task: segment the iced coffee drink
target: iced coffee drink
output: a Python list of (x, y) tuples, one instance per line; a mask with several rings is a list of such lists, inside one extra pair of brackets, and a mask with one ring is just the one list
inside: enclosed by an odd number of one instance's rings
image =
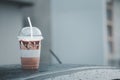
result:
[(33, 34), (31, 38), (30, 33), (31, 35), (30, 31), (30, 27), (26, 27), (22, 29), (19, 36), (18, 36), (20, 48), (21, 60), (22, 68), (25, 69), (38, 69), (39, 68), (40, 58), (41, 45), (41, 41), (43, 38), (40, 30), (36, 27), (32, 27), (33, 31)]

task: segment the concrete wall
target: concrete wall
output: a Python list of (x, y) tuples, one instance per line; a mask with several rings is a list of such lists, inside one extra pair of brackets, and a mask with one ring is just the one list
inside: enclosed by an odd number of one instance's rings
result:
[[(104, 59), (103, 42), (103, 17), (102, 13), (103, 9), (102, 7), (103, 5), (102, 0), (51, 0), (51, 21), (52, 43), (52, 49), (61, 60), (63, 63), (78, 64), (97, 64), (101, 65), (104, 63)], [(53, 63), (56, 63), (55, 60), (52, 60)]]
[(116, 0), (114, 1), (113, 10), (113, 21), (114, 19), (113, 24), (113, 29), (114, 31), (113, 30), (114, 34), (113, 32), (114, 36), (114, 49), (116, 54), (120, 54), (120, 0)]
[(61, 60), (64, 63), (68, 63), (73, 64), (77, 63), (78, 64), (103, 64), (104, 59), (103, 40), (103, 5), (102, 0), (57, 0), (34, 0), (35, 6), (32, 8), (26, 9), (25, 12), (26, 13), (25, 16), (31, 16), (32, 21), (34, 26), (36, 26), (40, 28), (43, 34), (44, 38), (44, 39), (42, 42), (41, 62), (42, 63), (57, 63), (54, 57), (52, 57), (49, 51), (49, 49), (52, 49), (55, 53)]
[(18, 42), (17, 37), (18, 33), (20, 30), (22, 26), (22, 16), (21, 11), (18, 7), (6, 4), (0, 4), (0, 65), (11, 64), (19, 64), (20, 62), (20, 57)]
[(0, 49), (0, 65), (7, 64), (16, 64), (20, 63), (20, 59), (19, 57), (20, 55), (18, 50), (17, 39), (17, 34), (20, 29), (23, 25), (22, 24), (22, 15), (24, 15), (24, 17), (30, 16), (32, 20), (34, 26), (36, 26), (41, 29), (42, 33), (43, 33), (44, 39), (42, 42), (41, 63), (57, 63), (55, 59), (50, 55), (49, 49), (52, 49), (55, 53), (61, 60), (64, 63), (68, 63), (73, 64), (77, 63), (78, 64), (103, 64), (104, 57), (103, 44), (103, 33), (102, 29), (103, 25), (102, 21), (103, 19), (102, 10), (103, 12), (102, 4), (102, 0), (52, 0), (34, 0), (35, 6), (30, 8), (23, 9), (23, 14), (21, 14), (21, 11), (15, 6), (10, 5), (0, 4), (0, 37), (1, 35), (0, 44), (1, 44)]

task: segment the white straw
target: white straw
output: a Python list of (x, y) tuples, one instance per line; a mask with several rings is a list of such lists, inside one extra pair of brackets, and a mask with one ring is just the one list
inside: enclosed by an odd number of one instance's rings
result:
[(33, 33), (32, 24), (30, 18), (31, 17), (27, 17), (29, 23), (31, 35), (31, 39), (33, 37)]

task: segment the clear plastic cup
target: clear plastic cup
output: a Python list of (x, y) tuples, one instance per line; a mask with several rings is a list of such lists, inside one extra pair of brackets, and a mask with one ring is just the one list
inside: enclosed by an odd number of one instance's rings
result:
[(30, 27), (24, 27), (20, 32), (19, 36), (18, 37), (19, 44), (20, 48), (21, 60), (21, 64), (23, 69), (38, 69), (39, 68), (40, 58), (41, 45), (41, 41), (43, 38), (41, 32), (37, 27), (33, 27), (32, 30), (33, 28), (33, 37), (30, 36), (31, 32), (30, 34)]

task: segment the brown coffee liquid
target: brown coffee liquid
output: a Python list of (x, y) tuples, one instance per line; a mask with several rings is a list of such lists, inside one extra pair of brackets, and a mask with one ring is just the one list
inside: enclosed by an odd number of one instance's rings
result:
[[(26, 57), (21, 57), (21, 62), (23, 70), (24, 69), (38, 69), (39, 67), (40, 57), (39, 56), (37, 57), (32, 57), (34, 56), (29, 57), (25, 56)], [(29, 52), (29, 50), (35, 51), (33, 50), (39, 50), (40, 48), (40, 41), (27, 41), (21, 40), (19, 41), (20, 45), (20, 49), (23, 50), (27, 50)], [(38, 52), (38, 54), (39, 54), (39, 53)], [(30, 55), (31, 54), (29, 54), (29, 55)]]
[(31, 58), (24, 58), (26, 57), (22, 58), (24, 57), (21, 58), (22, 68), (25, 69), (38, 69), (39, 68), (39, 64), (40, 58), (39, 57)]

